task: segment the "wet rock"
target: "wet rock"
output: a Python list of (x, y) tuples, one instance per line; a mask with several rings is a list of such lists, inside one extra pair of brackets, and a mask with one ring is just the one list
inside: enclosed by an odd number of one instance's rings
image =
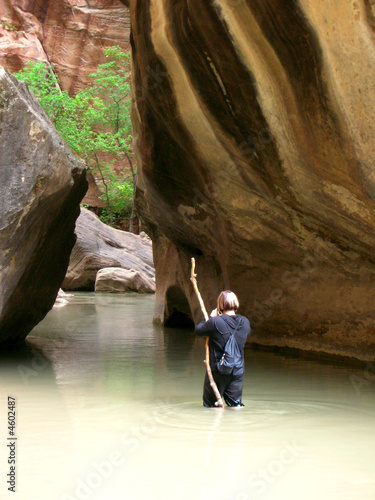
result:
[(203, 317), (189, 281), (191, 256), (196, 257), (199, 283), (208, 310), (212, 309), (219, 290), (231, 288), (239, 295), (242, 313), (250, 317), (253, 328), (253, 341), (261, 344), (323, 351), (371, 359), (375, 357), (375, 315), (374, 311), (375, 183), (375, 95), (372, 91), (375, 75), (373, 38), (375, 11), (368, 3), (339, 2), (288, 2), (284, 0), (216, 0), (212, 2), (186, 1), (131, 0), (133, 59), (132, 75), (134, 96), (133, 133), (138, 160), (137, 204), (154, 245), (157, 290), (155, 318), (164, 324), (173, 309), (186, 298), (195, 322)]
[(95, 292), (109, 292), (113, 293), (126, 292), (151, 293), (155, 292), (155, 282), (143, 273), (135, 270), (136, 269), (124, 269), (115, 267), (113, 268), (106, 268), (99, 270), (96, 276), (95, 287)]
[(75, 241), (74, 228), (79, 212), (79, 204), (87, 188), (85, 173), (61, 139), (42, 109), (26, 87), (18, 82), (2, 68), (0, 68), (0, 255), (0, 342), (14, 342), (23, 340), (35, 325), (42, 320), (52, 307), (68, 267), (70, 253)]
[(77, 242), (73, 249), (67, 274), (62, 286), (66, 290), (87, 290), (94, 291), (97, 272), (101, 269), (111, 267), (122, 268), (127, 270), (134, 269), (151, 280), (154, 276), (154, 271), (151, 241), (134, 234), (115, 229), (101, 222), (96, 215), (83, 208), (76, 224)]

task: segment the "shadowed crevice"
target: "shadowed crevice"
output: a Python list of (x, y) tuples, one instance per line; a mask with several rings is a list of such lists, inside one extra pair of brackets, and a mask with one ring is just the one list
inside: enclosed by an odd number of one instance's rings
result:
[(166, 297), (166, 302), (164, 326), (168, 327), (190, 329), (194, 329), (195, 325), (192, 319), (189, 304), (185, 295), (181, 289), (177, 286), (172, 286), (167, 290)]
[(367, 21), (372, 30), (375, 32), (375, 5), (373, 1), (374, 0), (364, 0), (364, 2), (366, 13)]

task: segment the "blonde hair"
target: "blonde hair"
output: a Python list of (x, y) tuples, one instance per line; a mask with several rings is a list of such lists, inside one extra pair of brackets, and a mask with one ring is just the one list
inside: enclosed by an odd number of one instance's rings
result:
[(236, 294), (229, 290), (224, 290), (226, 291), (222, 291), (218, 297), (217, 302), (217, 310), (219, 314), (225, 312), (223, 311), (228, 311), (232, 310), (236, 312), (239, 307), (239, 302), (237, 297)]

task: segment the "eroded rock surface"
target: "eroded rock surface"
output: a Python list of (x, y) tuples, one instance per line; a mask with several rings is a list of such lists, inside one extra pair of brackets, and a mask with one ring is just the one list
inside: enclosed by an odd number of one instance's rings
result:
[(104, 292), (115, 293), (126, 292), (149, 293), (155, 292), (155, 282), (143, 273), (134, 269), (112, 268), (105, 268), (98, 271), (95, 282), (95, 292)]
[(87, 189), (85, 173), (61, 139), (42, 109), (26, 87), (18, 82), (2, 68), (0, 68), (0, 280), (0, 343), (22, 341), (35, 325), (42, 320), (52, 307), (68, 267), (70, 253), (75, 241), (74, 228), (79, 212), (79, 204)]
[(372, 86), (375, 79), (374, 8), (368, 1), (334, 1), (238, 0), (188, 1), (130, 0), (133, 37), (134, 138), (138, 161), (138, 205), (153, 237), (157, 290), (156, 320), (166, 322), (170, 310), (180, 303), (185, 315), (187, 302), (196, 321), (203, 318), (189, 281), (190, 257), (196, 256), (199, 285), (208, 310), (214, 306), (214, 300), (220, 290), (230, 288), (239, 294), (242, 313), (248, 315), (253, 327), (253, 340), (262, 344), (294, 347), (348, 355), (373, 360), (375, 353), (374, 277), (375, 219), (374, 203), (375, 191), (375, 94)]
[(86, 85), (90, 73), (94, 72), (98, 64), (104, 62), (104, 47), (118, 45), (125, 51), (129, 51), (129, 38), (130, 26), (129, 11), (120, 0), (56, 0), (52, 1), (38, 0), (8, 0), (0, 3), (0, 40), (0, 63), (12, 72), (17, 71), (24, 67), (29, 60), (45, 61), (53, 65), (61, 81), (62, 88), (73, 94)]
[(97, 272), (104, 268), (122, 268), (126, 270), (134, 269), (152, 280), (154, 276), (154, 271), (152, 251), (152, 245), (149, 238), (142, 238), (137, 235), (112, 228), (101, 222), (96, 215), (86, 209), (82, 209), (76, 225), (77, 242), (73, 249), (68, 270), (62, 287), (66, 290), (85, 290), (94, 291)]

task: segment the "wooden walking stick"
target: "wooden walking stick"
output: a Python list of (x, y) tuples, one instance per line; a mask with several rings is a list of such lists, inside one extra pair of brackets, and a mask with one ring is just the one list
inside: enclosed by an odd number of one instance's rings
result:
[[(213, 377), (209, 361), (209, 337), (207, 336), (205, 347), (206, 355), (204, 362), (206, 365), (207, 374), (209, 379), (210, 385), (213, 390), (217, 400), (214, 406), (220, 407), (224, 407), (224, 405), (219, 391)], [(195, 271), (195, 258), (191, 258), (191, 275), (190, 279), (192, 283), (202, 311), (206, 322), (209, 318), (204, 303), (198, 288)]]

